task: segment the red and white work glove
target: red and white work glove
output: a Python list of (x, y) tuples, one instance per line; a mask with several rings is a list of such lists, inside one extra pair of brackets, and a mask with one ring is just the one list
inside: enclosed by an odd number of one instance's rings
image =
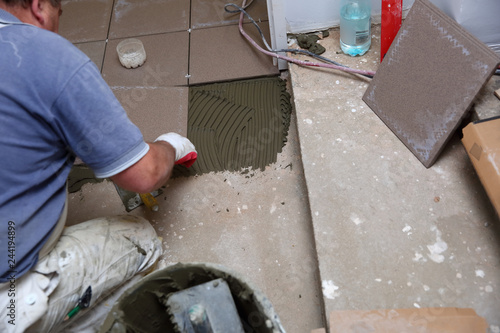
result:
[(166, 134), (161, 135), (154, 141), (163, 141), (167, 142), (173, 146), (175, 150), (175, 164), (184, 165), (182, 166), (188, 167), (192, 166), (196, 160), (197, 156), (197, 152), (194, 145), (190, 141), (190, 140), (176, 133), (171, 132)]

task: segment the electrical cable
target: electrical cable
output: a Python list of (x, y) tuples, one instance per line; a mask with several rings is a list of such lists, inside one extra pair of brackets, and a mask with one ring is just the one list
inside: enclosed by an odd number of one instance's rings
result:
[[(317, 67), (341, 70), (347, 72), (361, 75), (372, 78), (375, 74), (375, 71), (369, 71), (353, 69), (335, 62), (324, 57), (319, 56), (308, 51), (292, 49), (280, 50), (274, 50), (269, 46), (261, 29), (252, 17), (245, 10), (253, 1), (246, 5), (246, 0), (244, 0), (241, 7), (233, 3), (229, 3), (224, 6), (225, 11), (231, 13), (240, 13), (239, 26), (239, 30), (243, 37), (261, 52), (272, 57), (303, 66)], [(243, 29), (243, 19), (245, 15), (256, 27), (267, 49), (267, 50), (264, 49), (253, 40)], [(309, 55), (328, 63), (325, 63), (304, 61), (286, 56), (280, 55), (280, 53), (285, 52), (303, 53)], [(238, 9), (236, 10), (231, 10), (227, 7), (233, 7)]]
[[(273, 50), (269, 45), (261, 29), (255, 20), (250, 16), (246, 10), (253, 2), (255, 0), (251, 0), (250, 3), (241, 8), (234, 4), (229, 3), (225, 5), (225, 11), (231, 13), (240, 13), (240, 12), (244, 13), (247, 17), (254, 25), (258, 31), (260, 35), (262, 40), (266, 47), (270, 52), (281, 53), (289, 52), (290, 53), (301, 53), (316, 58), (325, 62), (334, 64), (338, 66), (348, 67), (332, 60), (314, 53), (307, 50), (297, 49), (285, 49)], [(230, 10), (226, 8), (229, 6), (234, 6), (238, 8), (237, 10)]]
[[(272, 48), (269, 45), (261, 29), (255, 20), (250, 16), (246, 10), (253, 2), (253, 0), (249, 3), (249, 4), (245, 5), (245, 1), (243, 1), (243, 7), (241, 7), (235, 4), (231, 3), (226, 4), (224, 7), (225, 11), (229, 13), (241, 13), (247, 16), (247, 17), (254, 25), (257, 29), (260, 35), (262, 40), (269, 51), (273, 52)], [(232, 6), (237, 8), (237, 10), (230, 10), (226, 8), (230, 6)]]
[(297, 49), (280, 49), (282, 50), (277, 50), (272, 52), (283, 52), (298, 53), (305, 54), (309, 56), (313, 57), (328, 63), (335, 64), (335, 65), (348, 68), (348, 66), (344, 65), (327, 58), (314, 53), (307, 50)]

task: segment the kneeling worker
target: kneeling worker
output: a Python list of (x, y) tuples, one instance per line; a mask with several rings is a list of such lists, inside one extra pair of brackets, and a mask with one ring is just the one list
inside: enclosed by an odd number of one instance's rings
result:
[(96, 219), (65, 228), (67, 201), (66, 180), (77, 155), (101, 178), (109, 178), (122, 188), (139, 193), (146, 193), (159, 188), (168, 180), (176, 163), (190, 166), (197, 157), (195, 148), (188, 139), (174, 133), (163, 134), (153, 143), (146, 143), (139, 129), (132, 123), (95, 66), (86, 56), (68, 41), (57, 34), (62, 0), (0, 0), (0, 187), (0, 332), (54, 332), (88, 288), (92, 288), (92, 306), (111, 291), (134, 276), (151, 268), (162, 252), (161, 245), (153, 228), (145, 219), (131, 216)]

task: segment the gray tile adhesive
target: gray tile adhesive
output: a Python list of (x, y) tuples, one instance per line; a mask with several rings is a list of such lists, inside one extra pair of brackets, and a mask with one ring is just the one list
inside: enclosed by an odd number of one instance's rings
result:
[(500, 61), (499, 57), (484, 44), (473, 36), (427, 0), (416, 0), (414, 4), (364, 95), (363, 99), (380, 118), (421, 162), (428, 168), (435, 162), (438, 156), (467, 113), (480, 89), (489, 79)]
[(278, 77), (256, 79), (212, 84), (190, 87), (189, 96), (188, 127), (188, 137), (197, 148), (198, 158), (192, 168), (175, 167), (174, 176), (200, 174), (221, 171), (241, 171), (247, 168), (262, 169), (276, 160), (286, 142), (290, 123), (291, 107), (290, 96), (286, 89), (286, 83)]
[[(100, 329), (99, 333), (170, 333), (191, 332), (193, 331), (177, 327), (171, 320), (172, 311), (169, 307), (168, 299), (172, 293), (218, 279), (224, 279), (229, 287), (242, 324), (246, 333), (284, 333), (285, 331), (278, 316), (268, 298), (255, 286), (238, 273), (218, 264), (200, 263), (179, 263), (156, 271), (144, 277), (136, 284), (123, 293), (115, 303), (106, 318)], [(210, 307), (224, 309), (225, 304), (211, 304)]]

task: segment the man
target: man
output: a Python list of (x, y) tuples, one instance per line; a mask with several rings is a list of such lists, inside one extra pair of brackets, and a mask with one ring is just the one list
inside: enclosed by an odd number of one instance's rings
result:
[(195, 148), (188, 139), (174, 133), (163, 134), (154, 143), (145, 143), (139, 130), (127, 117), (125, 112), (90, 60), (69, 42), (57, 34), (62, 0), (0, 0), (0, 226), (0, 332), (50, 332), (57, 328), (90, 286), (92, 293), (90, 306), (134, 275), (151, 269), (161, 252), (161, 245), (152, 226), (143, 219), (131, 216), (106, 218), (89, 221), (64, 229), (66, 214), (66, 180), (76, 155), (80, 157), (101, 178), (110, 178), (122, 188), (141, 193), (149, 192), (162, 186), (170, 177), (174, 164), (191, 165), (196, 158)]

